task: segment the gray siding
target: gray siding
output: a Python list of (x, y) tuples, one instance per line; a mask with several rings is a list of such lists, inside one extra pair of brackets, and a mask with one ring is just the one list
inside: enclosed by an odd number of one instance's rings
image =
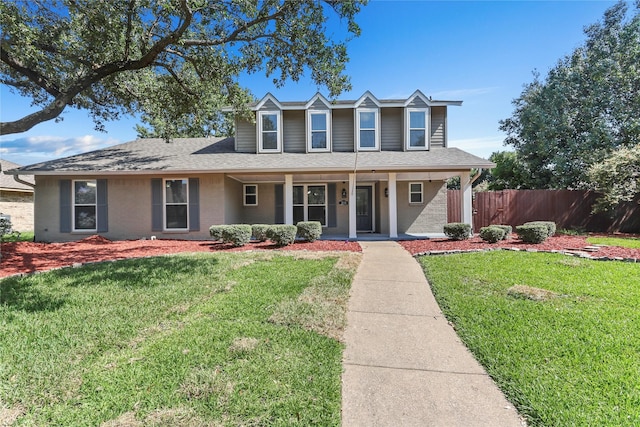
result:
[(378, 107), (374, 101), (370, 98), (368, 97), (357, 107), (360, 108), (378, 108)]
[(445, 147), (446, 139), (446, 107), (431, 107), (431, 132), (430, 147)]
[(384, 151), (402, 151), (403, 131), (403, 108), (383, 108), (381, 111), (381, 149)]
[(338, 109), (333, 110), (332, 123), (332, 143), (333, 151), (338, 152), (354, 152), (354, 113), (352, 109)]
[(317, 99), (311, 106), (309, 109), (312, 110), (328, 110), (327, 106), (326, 105), (321, 99)]
[(412, 100), (408, 105), (409, 108), (426, 108), (429, 106), (419, 97), (417, 96), (412, 99)]
[(282, 115), (283, 117), (283, 146), (285, 152), (293, 152), (302, 153), (306, 152), (305, 127), (305, 110), (295, 111), (283, 111)]
[(240, 152), (255, 153), (257, 149), (256, 132), (256, 124), (248, 121), (242, 120), (237, 120), (236, 123), (236, 140), (235, 138), (236, 151)]
[(265, 104), (259, 109), (262, 111), (276, 111), (280, 110), (277, 105), (270, 100), (269, 100), (265, 102)]

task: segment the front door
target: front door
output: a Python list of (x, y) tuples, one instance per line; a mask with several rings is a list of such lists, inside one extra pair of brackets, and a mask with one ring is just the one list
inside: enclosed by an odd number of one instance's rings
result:
[(368, 232), (373, 231), (372, 192), (372, 186), (356, 186), (356, 225), (357, 231)]

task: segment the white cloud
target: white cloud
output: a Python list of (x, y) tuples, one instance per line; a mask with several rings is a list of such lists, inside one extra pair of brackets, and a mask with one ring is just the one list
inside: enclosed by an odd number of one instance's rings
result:
[(76, 137), (68, 138), (57, 136), (38, 135), (14, 139), (10, 139), (5, 136), (0, 141), (0, 153), (8, 160), (22, 165), (26, 165), (87, 152), (118, 144), (120, 141), (113, 138), (103, 138), (93, 135), (85, 135)]

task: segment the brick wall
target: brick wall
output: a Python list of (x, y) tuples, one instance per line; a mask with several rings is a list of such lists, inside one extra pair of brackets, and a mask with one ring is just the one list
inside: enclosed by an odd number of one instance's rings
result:
[(10, 215), (13, 229), (19, 231), (34, 231), (34, 212), (33, 193), (9, 191), (0, 191), (0, 213)]

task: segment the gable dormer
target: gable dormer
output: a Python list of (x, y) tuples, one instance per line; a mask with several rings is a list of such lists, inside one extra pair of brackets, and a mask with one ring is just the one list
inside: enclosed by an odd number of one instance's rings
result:
[(404, 130), (403, 134), (404, 150), (409, 151), (429, 150), (430, 146), (430, 124), (431, 120), (430, 101), (421, 91), (418, 90), (409, 97), (405, 103), (404, 114)]
[(256, 140), (258, 153), (278, 153), (282, 152), (283, 131), (282, 106), (278, 100), (269, 93), (260, 100), (256, 106)]
[(306, 152), (330, 152), (332, 148), (332, 111), (330, 102), (322, 95), (318, 93), (305, 105), (306, 127)]
[(380, 102), (368, 91), (358, 99), (354, 105), (354, 124), (354, 135), (355, 147), (357, 151), (380, 151), (381, 131), (380, 108)]

